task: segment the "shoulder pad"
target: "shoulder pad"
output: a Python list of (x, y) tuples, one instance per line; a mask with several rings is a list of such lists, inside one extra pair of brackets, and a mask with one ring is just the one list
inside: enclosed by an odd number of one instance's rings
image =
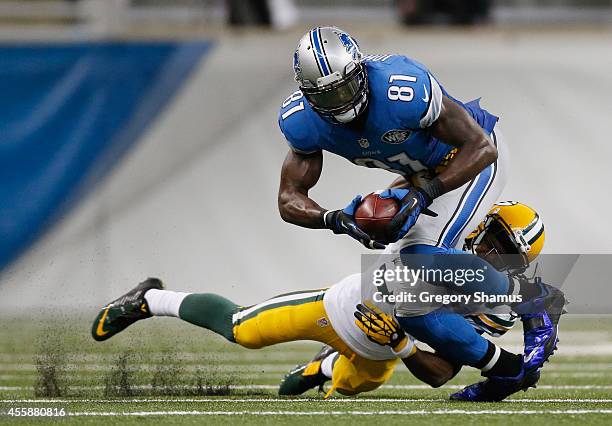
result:
[(283, 102), (279, 111), (278, 121), (280, 129), (291, 149), (302, 154), (310, 154), (319, 151), (322, 149), (318, 146), (319, 134), (310, 114), (314, 113), (310, 108), (300, 91), (296, 91)]
[[(393, 106), (393, 110), (397, 113), (399, 118), (406, 127), (413, 129), (420, 129), (430, 127), (438, 118), (441, 110), (442, 100), (442, 89), (437, 81), (425, 66), (407, 57), (399, 55), (394, 55), (392, 60), (384, 70), (380, 69), (379, 84), (382, 84), (386, 91), (386, 97)], [(386, 81), (380, 81), (383, 77)]]

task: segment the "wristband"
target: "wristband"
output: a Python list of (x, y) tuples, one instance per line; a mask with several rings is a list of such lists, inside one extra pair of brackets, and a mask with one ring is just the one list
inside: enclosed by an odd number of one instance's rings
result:
[(429, 203), (444, 193), (444, 185), (438, 177), (436, 177), (430, 181), (426, 183), (420, 188), (429, 198)]
[(323, 220), (323, 223), (325, 227), (328, 227), (327, 218), (328, 214), (332, 213), (332, 211), (330, 210), (328, 210), (324, 212), (322, 216)]
[[(401, 349), (397, 351), (393, 348), (391, 348), (393, 353), (399, 358), (404, 359), (409, 357), (413, 355), (416, 350), (416, 348), (413, 339), (412, 339), (407, 336), (406, 335), (405, 340), (408, 342)], [(401, 345), (401, 341), (400, 343), (399, 347)]]

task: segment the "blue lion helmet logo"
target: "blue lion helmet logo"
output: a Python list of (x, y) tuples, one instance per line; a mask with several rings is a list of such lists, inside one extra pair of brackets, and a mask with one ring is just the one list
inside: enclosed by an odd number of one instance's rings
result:
[(357, 60), (361, 57), (361, 53), (357, 44), (347, 33), (339, 33), (338, 35), (341, 42), (345, 48), (348, 53), (352, 55), (353, 59)]
[(302, 72), (301, 68), (299, 64), (299, 59), (298, 52), (297, 49), (294, 53), (293, 58), (293, 66), (296, 80), (300, 81)]

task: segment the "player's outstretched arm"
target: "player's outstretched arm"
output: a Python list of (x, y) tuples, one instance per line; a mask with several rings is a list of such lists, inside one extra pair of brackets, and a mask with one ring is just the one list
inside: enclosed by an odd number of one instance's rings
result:
[(317, 229), (325, 228), (323, 217), (326, 210), (321, 207), (307, 195), (309, 190), (316, 185), (321, 175), (323, 164), (323, 156), (321, 151), (307, 155), (303, 155), (290, 150), (286, 157), (281, 170), (281, 177), (278, 198), (278, 204), (280, 215), (284, 221), (303, 227)]
[(491, 139), (468, 113), (467, 111), (449, 98), (444, 96), (442, 102), (442, 109), (439, 117), (429, 129), (432, 135), (448, 144), (458, 148), (458, 152), (443, 172), (436, 177), (438, 186), (431, 195), (431, 199), (460, 187), (477, 176), (483, 170), (497, 159), (497, 150)]

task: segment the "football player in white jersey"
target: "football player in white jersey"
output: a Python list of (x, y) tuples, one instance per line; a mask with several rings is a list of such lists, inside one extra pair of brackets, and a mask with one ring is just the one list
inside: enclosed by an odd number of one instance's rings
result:
[[(390, 378), (399, 358), (417, 378), (435, 387), (442, 385), (456, 374), (460, 367), (447, 353), (443, 355), (420, 350), (415, 346), (413, 338), (403, 332), (390, 309), (386, 312), (368, 308), (364, 303), (372, 299), (371, 295), (362, 293), (361, 274), (353, 274), (328, 289), (297, 291), (281, 295), (252, 306), (240, 306), (221, 296), (214, 294), (192, 294), (165, 290), (160, 279), (149, 278), (127, 293), (101, 309), (93, 323), (92, 336), (96, 341), (103, 341), (117, 334), (136, 321), (154, 316), (172, 316), (210, 330), (243, 347), (253, 349), (296, 340), (315, 340), (326, 345), (314, 360), (297, 368), (286, 377), (279, 391), (283, 395), (296, 395), (332, 380), (331, 392), (335, 390), (344, 395), (352, 395), (375, 389)], [(491, 227), (491, 222), (503, 220), (501, 216), (492, 213), (471, 238), (478, 240), (479, 255), (492, 261), (498, 247), (507, 248), (512, 246), (496, 244), (502, 237), (513, 244), (516, 236), (513, 229), (500, 228), (505, 231), (501, 237), (498, 233), (499, 229)], [(491, 343), (493, 349), (491, 359), (480, 367), (484, 371), (492, 370), (501, 357), (493, 358), (502, 350)], [(527, 265), (540, 251), (544, 236), (542, 232), (541, 239), (523, 256)], [(491, 324), (499, 323), (499, 318), (489, 315), (481, 317), (481, 321)], [(506, 208), (506, 212), (526, 206), (515, 204)], [(471, 342), (450, 342), (455, 345), (469, 345)]]

